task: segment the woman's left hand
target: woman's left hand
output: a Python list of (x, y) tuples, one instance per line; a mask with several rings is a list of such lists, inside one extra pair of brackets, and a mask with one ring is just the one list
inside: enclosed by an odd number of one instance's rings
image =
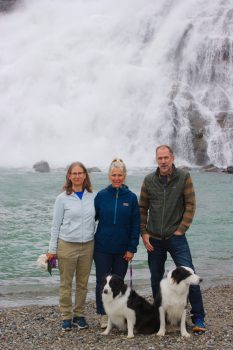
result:
[(123, 258), (127, 261), (128, 261), (128, 262), (132, 260), (134, 256), (134, 253), (132, 253), (128, 251), (124, 254)]

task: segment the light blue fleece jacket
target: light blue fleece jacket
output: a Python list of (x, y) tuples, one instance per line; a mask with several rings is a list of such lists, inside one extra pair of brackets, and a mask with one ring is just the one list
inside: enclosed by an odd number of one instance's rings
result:
[(64, 192), (57, 196), (54, 207), (53, 216), (52, 226), (51, 231), (51, 237), (49, 247), (49, 252), (55, 254), (57, 251), (58, 238), (68, 242), (75, 242), (82, 243), (90, 241), (94, 239), (95, 223), (95, 218), (94, 199), (95, 195), (85, 190), (81, 199), (75, 194), (68, 195)]

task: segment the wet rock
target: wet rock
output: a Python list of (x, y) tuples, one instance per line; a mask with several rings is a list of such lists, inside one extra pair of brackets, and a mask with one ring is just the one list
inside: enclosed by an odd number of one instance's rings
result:
[(17, 0), (0, 0), (0, 12), (6, 12), (12, 10), (14, 5), (15, 5)]
[(192, 103), (189, 110), (187, 115), (190, 123), (190, 129), (192, 136), (193, 150), (196, 160), (196, 164), (199, 165), (204, 165), (208, 163), (209, 159), (207, 154), (207, 150), (208, 144), (206, 140), (205, 131), (206, 122), (204, 117), (197, 108), (194, 103)]
[(231, 128), (233, 127), (233, 113), (230, 111), (222, 111), (215, 115), (217, 122), (222, 129), (226, 129)]
[(50, 172), (50, 167), (47, 161), (42, 161), (35, 163), (33, 166), (33, 168), (36, 170), (34, 171), (41, 172)]
[(101, 170), (97, 167), (93, 166), (95, 167), (91, 167), (86, 170), (90, 173), (93, 172), (101, 172)]
[[(209, 159), (207, 152), (208, 145), (207, 141), (206, 132), (206, 119), (204, 115), (203, 116), (195, 102), (193, 95), (187, 89), (179, 90), (179, 86), (173, 86), (170, 96), (171, 100), (169, 103), (169, 106), (172, 117), (174, 129), (171, 138), (175, 140), (180, 137), (179, 136), (178, 130), (182, 127), (180, 115), (185, 115), (189, 122), (190, 128), (191, 137), (191, 141), (193, 146), (193, 154), (187, 154), (187, 160), (194, 156), (193, 161), (198, 165), (204, 165), (208, 163)], [(182, 99), (184, 105), (176, 105), (176, 98), (179, 94)], [(176, 147), (173, 148), (176, 149)]]
[(214, 164), (209, 164), (205, 166), (202, 168), (205, 172), (217, 172), (219, 173), (223, 171), (223, 169), (221, 168), (216, 167)]
[(233, 164), (232, 166), (228, 166), (226, 170), (227, 170), (227, 173), (233, 174)]

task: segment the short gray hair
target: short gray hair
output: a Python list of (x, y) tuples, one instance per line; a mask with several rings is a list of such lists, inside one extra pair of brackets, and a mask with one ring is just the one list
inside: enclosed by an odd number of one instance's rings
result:
[(121, 169), (125, 177), (127, 173), (126, 166), (122, 159), (118, 158), (114, 158), (111, 163), (109, 167), (109, 174), (111, 173), (112, 169), (117, 168)]
[(156, 148), (156, 156), (158, 151), (158, 150), (162, 148), (167, 148), (169, 151), (171, 155), (173, 155), (173, 151), (171, 147), (165, 144), (161, 145)]

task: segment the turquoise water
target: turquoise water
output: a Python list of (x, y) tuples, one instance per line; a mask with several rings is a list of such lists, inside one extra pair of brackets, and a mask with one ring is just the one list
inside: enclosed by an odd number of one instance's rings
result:
[[(33, 172), (29, 170), (1, 169), (0, 174), (0, 288), (0, 307), (9, 306), (35, 304), (48, 304), (57, 303), (59, 278), (56, 270), (52, 277), (45, 271), (39, 269), (36, 265), (37, 257), (48, 250), (49, 235), (52, 216), (52, 210), (55, 198), (63, 184), (65, 173), (63, 169), (44, 174)], [(197, 209), (194, 221), (187, 235), (189, 241), (196, 270), (204, 278), (203, 287), (227, 284), (233, 284), (233, 246), (232, 242), (233, 230), (233, 176), (228, 174), (204, 173), (197, 171), (191, 172), (196, 191), (197, 201)], [(144, 293), (150, 292), (150, 284), (146, 252), (141, 242), (133, 263), (133, 285)], [(136, 169), (130, 171), (126, 182), (134, 192), (139, 194), (141, 183), (147, 171)], [(92, 182), (96, 191), (108, 184), (107, 176), (104, 172), (91, 174)], [(94, 298), (95, 275), (93, 267), (90, 278), (88, 298)], [(167, 268), (173, 266), (172, 261), (168, 258)]]

